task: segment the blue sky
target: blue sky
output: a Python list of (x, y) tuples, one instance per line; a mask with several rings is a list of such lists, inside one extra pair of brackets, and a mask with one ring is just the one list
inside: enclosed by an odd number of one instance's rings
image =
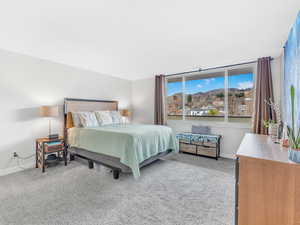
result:
[[(211, 78), (198, 80), (194, 80), (186, 81), (185, 86), (186, 84), (186, 93), (189, 94), (193, 94), (199, 92), (206, 92), (215, 89), (224, 88), (224, 77), (214, 77), (216, 78)], [(243, 74), (231, 76), (229, 76), (229, 88), (236, 88), (243, 89), (248, 88), (253, 86), (253, 75), (254, 74), (251, 73), (247, 74)], [(171, 82), (173, 83), (168, 83), (167, 92), (168, 96), (181, 92), (182, 86), (181, 82)]]

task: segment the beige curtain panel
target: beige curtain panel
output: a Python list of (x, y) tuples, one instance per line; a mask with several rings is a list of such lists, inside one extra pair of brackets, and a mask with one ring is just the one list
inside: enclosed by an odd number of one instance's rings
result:
[(165, 76), (163, 75), (158, 75), (156, 76), (155, 77), (155, 94), (154, 119), (154, 123), (158, 125), (165, 125), (166, 123), (165, 101)]
[(273, 88), (272, 79), (271, 66), (270, 61), (271, 63), (271, 57), (264, 57), (258, 59), (257, 68), (255, 95), (254, 111), (253, 124), (253, 133), (262, 134), (267, 134), (267, 128), (265, 128), (263, 124), (264, 120), (275, 120), (276, 122), (275, 111), (271, 110), (270, 106), (264, 102), (270, 100), (274, 101)]

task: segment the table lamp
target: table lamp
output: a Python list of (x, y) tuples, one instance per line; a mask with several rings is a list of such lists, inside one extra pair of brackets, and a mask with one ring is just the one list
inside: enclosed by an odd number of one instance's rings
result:
[(125, 123), (128, 121), (128, 117), (132, 116), (131, 115), (131, 111), (127, 109), (123, 109), (122, 111), (121, 109), (121, 115), (126, 118)]
[(58, 112), (58, 106), (56, 105), (54, 106), (41, 106), (39, 112), (40, 110), (40, 115), (41, 117), (45, 117), (49, 118), (49, 139), (56, 139), (60, 136), (57, 134), (51, 134), (51, 118), (53, 117), (57, 117), (59, 113)]

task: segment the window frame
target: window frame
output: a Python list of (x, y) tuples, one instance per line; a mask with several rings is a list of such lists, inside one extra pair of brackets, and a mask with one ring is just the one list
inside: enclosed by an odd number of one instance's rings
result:
[[(229, 121), (229, 118), (246, 118), (251, 120), (253, 117), (253, 111), (251, 116), (229, 116), (229, 101), (228, 103), (229, 97), (228, 99), (229, 90), (228, 92), (229, 86), (229, 76), (234, 75), (233, 73), (229, 75), (229, 71), (238, 69), (243, 70), (247, 70), (248, 69), (252, 71), (253, 77), (253, 93), (255, 96), (256, 86), (255, 88), (256, 80), (256, 63), (254, 64), (246, 65), (229, 67), (218, 69), (210, 70), (209, 73), (218, 73), (223, 72), (224, 74), (224, 109), (225, 113), (224, 116), (206, 116), (208, 115), (198, 116), (186, 115), (185, 112), (185, 95), (186, 90), (185, 87), (186, 77), (201, 76), (202, 74), (205, 78), (205, 76), (208, 72), (209, 71), (204, 71), (198, 72), (194, 74), (188, 74), (178, 75), (170, 77), (166, 77), (166, 83), (167, 85), (168, 84), (168, 80), (176, 78), (181, 78), (182, 86), (182, 115), (170, 115), (167, 113), (167, 120), (176, 120), (174, 119), (169, 119), (168, 117), (175, 116), (181, 116), (181, 120), (186, 120), (186, 117), (196, 117), (203, 118), (200, 120), (194, 120), (195, 121), (211, 122), (213, 121), (205, 120), (205, 118), (212, 118), (216, 117), (220, 118), (220, 117), (225, 119), (222, 121), (214, 121), (212, 122), (219, 123), (237, 123), (246, 124), (246, 122), (235, 122)], [(166, 98), (168, 97), (167, 93), (169, 92), (166, 84), (165, 93)], [(167, 111), (167, 100), (165, 105), (166, 113)], [(254, 95), (253, 97), (253, 105), (254, 103)], [(189, 120), (189, 121), (193, 121), (193, 120)], [(240, 74), (235, 74), (238, 75)]]

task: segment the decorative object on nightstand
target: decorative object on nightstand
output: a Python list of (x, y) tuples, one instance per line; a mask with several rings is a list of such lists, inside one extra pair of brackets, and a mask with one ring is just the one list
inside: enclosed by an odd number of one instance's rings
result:
[(59, 138), (59, 135), (57, 134), (52, 134), (51, 131), (51, 117), (57, 117), (58, 115), (58, 106), (56, 105), (54, 106), (41, 106), (40, 109), (40, 116), (43, 117), (48, 117), (49, 119), (49, 134), (48, 138), (51, 139), (55, 139)]
[(128, 123), (129, 119), (128, 119), (131, 115), (132, 114), (130, 110), (128, 109), (123, 109), (122, 111), (121, 109), (121, 114), (124, 118), (125, 116), (125, 123)]
[(45, 167), (47, 166), (54, 165), (60, 162), (60, 161), (64, 161), (66, 167), (67, 163), (67, 153), (63, 137), (60, 137), (56, 139), (42, 138), (38, 138), (36, 141), (36, 168), (41, 168), (43, 173), (44, 171), (45, 173)]

